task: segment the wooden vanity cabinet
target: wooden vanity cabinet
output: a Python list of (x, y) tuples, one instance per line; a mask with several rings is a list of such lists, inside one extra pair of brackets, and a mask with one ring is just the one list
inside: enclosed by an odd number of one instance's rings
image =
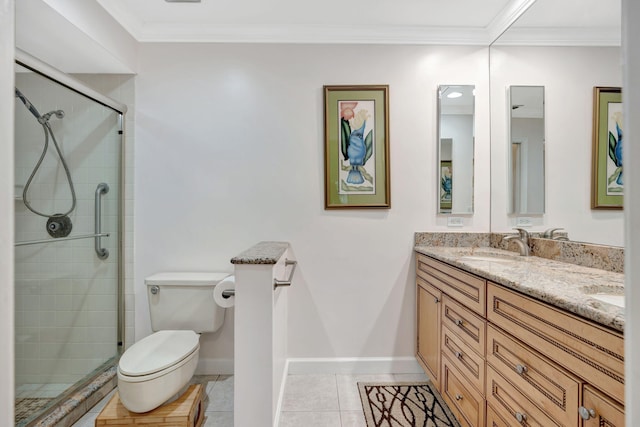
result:
[(518, 293), (419, 253), (416, 259), (418, 303), (418, 360), (462, 425), (475, 427), (532, 426), (590, 427), (595, 426), (624, 427), (624, 344), (623, 335), (543, 302)]
[(442, 294), (440, 290), (432, 286), (420, 277), (417, 277), (417, 318), (418, 322), (417, 329), (418, 333), (417, 338), (417, 359), (429, 377), (436, 388), (440, 390), (440, 361), (441, 355), (440, 349), (441, 321), (440, 319)]
[(486, 300), (486, 281), (449, 265), (419, 254), (416, 259), (417, 271), (418, 329), (417, 358), (451, 410), (462, 425), (470, 427), (483, 427), (485, 422), (485, 391)]

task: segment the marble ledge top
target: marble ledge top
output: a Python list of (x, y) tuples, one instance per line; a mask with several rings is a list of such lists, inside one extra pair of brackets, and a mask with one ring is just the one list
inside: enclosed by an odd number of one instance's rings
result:
[(585, 318), (620, 332), (624, 332), (624, 308), (597, 300), (589, 295), (600, 293), (611, 295), (624, 295), (624, 278), (623, 274), (551, 260), (534, 256), (522, 257), (510, 251), (486, 247), (439, 247), (416, 245), (414, 251), (432, 257), (453, 265), (473, 274), (483, 277), (494, 282)]
[(231, 259), (231, 264), (276, 264), (289, 247), (289, 242), (283, 242), (263, 241), (244, 251)]

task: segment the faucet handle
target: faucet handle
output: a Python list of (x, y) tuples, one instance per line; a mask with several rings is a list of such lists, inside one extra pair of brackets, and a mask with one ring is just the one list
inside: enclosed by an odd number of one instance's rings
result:
[(529, 238), (529, 232), (526, 230), (525, 229), (516, 227), (516, 228), (513, 229), (516, 230), (519, 232), (520, 239), (521, 238), (524, 240)]
[(559, 230), (565, 230), (562, 228), (550, 228), (546, 230), (545, 230), (543, 234), (543, 238), (552, 238), (553, 240), (554, 234), (555, 232)]

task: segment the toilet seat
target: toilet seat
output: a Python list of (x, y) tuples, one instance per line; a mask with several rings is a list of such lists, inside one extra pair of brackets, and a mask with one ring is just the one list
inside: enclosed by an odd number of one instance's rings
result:
[(119, 370), (121, 374), (130, 377), (150, 376), (177, 365), (199, 348), (199, 335), (192, 331), (170, 331), (164, 330), (156, 332), (133, 344), (122, 356), (119, 362)]
[(117, 371), (119, 395), (124, 406), (131, 411), (140, 413), (152, 410), (163, 404), (181, 390), (189, 381), (193, 375), (197, 366), (199, 351), (199, 335), (192, 331), (158, 331), (134, 344), (123, 354), (120, 360)]

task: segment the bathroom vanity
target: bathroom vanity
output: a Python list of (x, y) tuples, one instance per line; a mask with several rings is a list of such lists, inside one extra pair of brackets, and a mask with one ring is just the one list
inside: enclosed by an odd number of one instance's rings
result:
[(536, 257), (521, 257), (512, 252), (490, 248), (434, 247), (417, 245), (416, 251), (417, 315), (417, 359), (463, 426), (602, 426), (624, 426), (624, 310), (615, 299), (624, 294), (623, 275)]

